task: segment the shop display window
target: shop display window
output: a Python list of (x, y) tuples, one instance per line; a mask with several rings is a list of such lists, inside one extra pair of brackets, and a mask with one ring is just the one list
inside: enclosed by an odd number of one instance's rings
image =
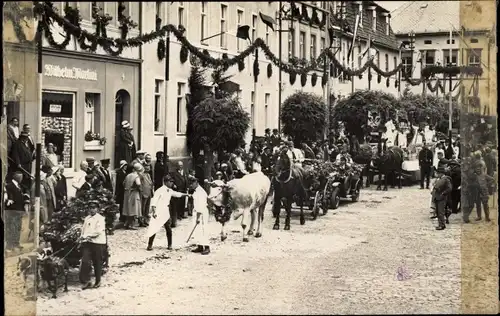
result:
[(64, 166), (66, 168), (73, 168), (73, 117), (75, 94), (66, 92), (42, 92), (42, 143), (44, 147), (49, 143), (54, 144), (55, 152), (58, 156), (59, 160)]

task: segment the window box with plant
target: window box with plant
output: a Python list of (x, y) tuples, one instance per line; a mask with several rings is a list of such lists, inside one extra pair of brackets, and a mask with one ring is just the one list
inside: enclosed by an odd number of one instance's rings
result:
[(107, 141), (105, 137), (101, 137), (98, 133), (94, 133), (91, 131), (87, 131), (84, 137), (85, 142), (84, 145), (84, 150), (89, 151), (98, 151), (102, 150)]

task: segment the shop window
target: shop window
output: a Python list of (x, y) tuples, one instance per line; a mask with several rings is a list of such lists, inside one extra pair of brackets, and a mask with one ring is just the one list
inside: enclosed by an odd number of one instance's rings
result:
[(154, 115), (154, 131), (158, 133), (162, 131), (162, 125), (163, 109), (162, 94), (163, 96), (162, 90), (163, 92), (163, 80), (155, 80), (155, 89), (154, 98), (155, 102)]
[(468, 52), (468, 66), (480, 66), (481, 64), (481, 56), (482, 50), (480, 49), (469, 49)]
[(220, 39), (220, 47), (223, 48), (227, 48), (227, 20), (226, 22), (227, 16), (227, 6), (225, 5), (221, 5), (221, 9), (220, 28), (220, 34), (221, 32)]
[(73, 147), (74, 135), (73, 130), (75, 97), (75, 93), (59, 92), (42, 92), (42, 146), (51, 143), (55, 145), (55, 152), (60, 158), (61, 163), (67, 168), (73, 168)]
[(186, 95), (186, 84), (184, 83), (177, 83), (177, 126), (176, 130), (178, 134), (185, 134), (187, 121), (186, 100), (185, 93)]

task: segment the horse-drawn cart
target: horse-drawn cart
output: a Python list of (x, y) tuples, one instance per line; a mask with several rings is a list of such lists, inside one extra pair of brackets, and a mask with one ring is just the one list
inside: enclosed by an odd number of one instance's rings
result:
[(309, 199), (308, 203), (309, 209), (313, 211), (313, 218), (316, 219), (321, 209), (324, 216), (328, 211), (328, 209), (338, 209), (341, 199), (349, 199), (354, 202), (359, 200), (360, 193), (362, 186), (362, 182), (361, 173), (363, 166), (355, 163), (350, 166), (343, 167), (337, 163), (327, 162), (320, 160), (307, 160), (304, 164), (306, 168), (311, 169), (312, 185), (309, 189)]

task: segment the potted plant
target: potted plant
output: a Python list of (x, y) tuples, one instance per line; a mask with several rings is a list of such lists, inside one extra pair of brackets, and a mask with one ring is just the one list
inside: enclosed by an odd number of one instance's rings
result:
[(94, 133), (91, 131), (87, 131), (84, 137), (85, 142), (84, 146), (84, 150), (101, 150), (104, 145), (105, 145), (107, 140), (105, 137), (101, 137), (99, 133)]

